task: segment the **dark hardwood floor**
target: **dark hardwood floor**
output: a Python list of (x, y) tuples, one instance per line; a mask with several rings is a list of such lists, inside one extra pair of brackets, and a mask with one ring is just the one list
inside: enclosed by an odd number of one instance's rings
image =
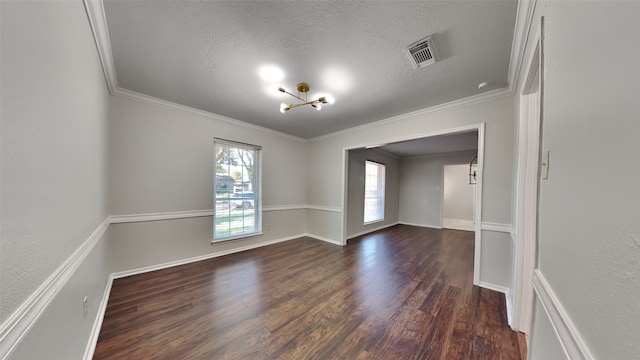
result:
[(443, 359), (520, 359), (518, 335), (507, 326), (504, 295), (472, 286), (474, 242), (472, 232), (430, 229), (399, 225), (349, 241), (348, 246), (341, 247), (309, 238), (302, 238), (227, 256), (115, 280), (113, 286), (95, 353), (94, 359)]

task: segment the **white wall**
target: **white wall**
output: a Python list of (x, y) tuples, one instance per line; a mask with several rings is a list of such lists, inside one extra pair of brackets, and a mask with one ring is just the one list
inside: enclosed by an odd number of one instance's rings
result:
[(475, 156), (476, 151), (405, 158), (401, 159), (400, 182), (400, 222), (413, 225), (440, 228), (442, 227), (443, 211), (443, 173), (445, 165), (467, 163)]
[[(399, 192), (399, 159), (374, 149), (349, 150), (347, 194), (347, 238), (351, 237), (357, 234), (362, 234), (373, 230), (392, 225), (397, 224), (398, 220)], [(364, 225), (364, 197), (365, 175), (365, 161), (374, 161), (385, 165), (385, 203), (384, 220), (370, 224)]]
[(213, 216), (121, 224), (114, 224), (113, 250), (119, 255), (114, 257), (114, 271), (123, 271), (195, 257), (304, 234), (306, 230), (306, 190), (307, 154), (306, 143), (298, 139), (280, 134), (226, 121), (116, 97), (111, 97), (110, 135), (114, 145), (110, 152), (110, 207), (113, 215), (148, 214), (212, 209), (214, 161), (213, 138), (217, 137), (262, 146), (262, 197), (265, 208), (292, 205), (293, 209), (263, 212), (263, 235), (211, 245)]
[[(640, 176), (640, 167), (636, 166), (640, 152), (640, 129), (637, 80), (640, 76), (640, 49), (636, 37), (640, 30), (640, 2), (567, 2), (546, 1), (538, 3), (530, 38), (538, 31), (540, 15), (545, 16), (542, 149), (551, 153), (549, 179), (540, 181), (538, 267), (548, 282), (551, 291), (558, 300), (551, 305), (563, 308), (567, 315), (565, 319), (575, 326), (577, 337), (581, 337), (594, 358), (609, 359), (633, 359), (640, 353), (640, 276), (640, 188), (637, 180)], [(532, 335), (532, 359), (550, 359), (544, 348), (558, 348), (547, 340), (548, 327), (538, 319), (541, 315), (537, 306)], [(561, 320), (550, 318), (554, 325), (561, 325)], [(534, 44), (527, 44), (527, 53), (531, 53)], [(564, 343), (570, 342), (570, 337), (559, 338)], [(561, 358), (564, 354), (557, 353), (552, 358)]]
[(469, 184), (469, 164), (463, 164), (459, 165), (448, 165), (444, 166), (444, 184), (443, 207), (443, 219), (456, 219), (469, 221), (473, 222), (473, 215), (474, 211), (473, 207), (474, 191), (475, 185)]
[[(70, 256), (107, 217), (106, 186), (107, 160), (107, 91), (100, 63), (82, 2), (17, 2), (1, 1), (1, 127), (1, 151), (2, 171), (1, 178), (0, 311), (0, 322), (5, 322)], [(101, 263), (106, 256), (99, 246), (90, 256), (95, 266), (83, 265), (84, 272), (69, 282), (36, 324), (35, 329), (58, 328), (47, 333), (43, 330), (34, 330), (16, 350), (13, 359), (68, 359), (81, 357), (97, 308), (96, 296), (104, 289), (107, 279)], [(82, 297), (87, 294), (91, 300), (88, 318), (82, 318)], [(64, 297), (69, 303), (60, 302)]]

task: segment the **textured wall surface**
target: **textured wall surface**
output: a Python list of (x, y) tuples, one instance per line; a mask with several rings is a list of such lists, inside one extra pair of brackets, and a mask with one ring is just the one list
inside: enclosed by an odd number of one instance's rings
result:
[[(640, 188), (637, 183), (640, 173), (638, 163), (640, 127), (638, 99), (640, 95), (635, 79), (639, 79), (640, 48), (635, 40), (640, 28), (637, 16), (640, 12), (640, 2), (564, 2), (547, 1), (539, 3), (533, 33), (538, 29), (539, 15), (545, 16), (544, 53), (544, 101), (542, 149), (551, 153), (549, 179), (540, 182), (538, 266), (594, 357), (604, 359), (636, 359), (640, 351), (640, 301)], [(543, 353), (544, 341), (533, 338), (532, 354)], [(534, 337), (545, 331), (536, 319), (533, 333)], [(607, 51), (591, 51), (592, 44), (605, 44)]]
[(0, 252), (0, 321), (4, 320), (70, 256), (107, 217), (106, 198), (106, 147), (107, 89), (85, 11), (81, 2), (17, 2), (1, 1), (1, 65), (2, 77), (1, 92), (2, 146), (1, 212), (2, 222)]

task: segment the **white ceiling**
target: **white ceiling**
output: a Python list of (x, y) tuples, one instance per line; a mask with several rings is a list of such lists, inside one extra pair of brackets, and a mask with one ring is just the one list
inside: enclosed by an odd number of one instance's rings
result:
[[(507, 85), (507, 81), (516, 14), (517, 1), (210, 1), (127, 1), (105, 0), (104, 5), (118, 87), (305, 138), (310, 138), (467, 97)], [(279, 103), (294, 100), (276, 90), (279, 85), (294, 93), (296, 83), (305, 81), (311, 85), (311, 95), (329, 92), (336, 100), (335, 104), (325, 106), (319, 113), (308, 106), (280, 114)], [(404, 51), (405, 46), (432, 34), (440, 61), (423, 69), (416, 69)], [(273, 65), (285, 72), (282, 81), (271, 81), (260, 78), (260, 68)], [(490, 85), (480, 90), (477, 85), (487, 81)]]

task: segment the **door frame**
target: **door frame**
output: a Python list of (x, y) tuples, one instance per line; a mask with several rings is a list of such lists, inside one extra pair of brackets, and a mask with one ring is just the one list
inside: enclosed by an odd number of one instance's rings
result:
[(513, 310), (511, 327), (526, 334), (530, 333), (534, 302), (533, 276), (537, 258), (537, 236), (539, 169), (542, 117), (543, 111), (543, 50), (541, 32), (534, 38), (535, 46), (526, 68), (527, 73), (522, 91), (518, 96), (519, 106), (518, 131), (518, 155), (516, 189), (514, 272), (512, 281), (513, 297)]
[(480, 279), (480, 273), (482, 242), (482, 233), (481, 229), (482, 221), (482, 199), (484, 159), (485, 141), (485, 123), (483, 122), (458, 127), (439, 130), (418, 134), (409, 135), (372, 142), (343, 147), (342, 152), (342, 198), (341, 211), (342, 215), (341, 220), (341, 237), (340, 242), (344, 247), (347, 243), (347, 203), (348, 167), (349, 151), (361, 148), (372, 148), (386, 144), (442, 135), (449, 135), (473, 131), (477, 131), (478, 135), (478, 148), (477, 153), (478, 157), (477, 180), (475, 198), (475, 209), (477, 220), (474, 225), (475, 233), (474, 268), (473, 281), (474, 285), (482, 286)]

